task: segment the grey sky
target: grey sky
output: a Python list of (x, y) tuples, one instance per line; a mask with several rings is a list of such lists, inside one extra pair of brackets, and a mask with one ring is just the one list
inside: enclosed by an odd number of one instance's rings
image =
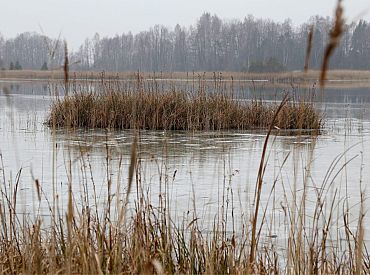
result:
[[(186, 26), (193, 24), (198, 17), (205, 11), (215, 14), (224, 19), (242, 19), (249, 13), (259, 18), (270, 18), (281, 22), (286, 18), (291, 18), (294, 24), (299, 24), (305, 21), (312, 15), (333, 15), (336, 0), (226, 0), (139, 0), (0, 0), (2, 2), (0, 16), (0, 32), (7, 37), (12, 37), (19, 33), (27, 31), (40, 31), (40, 25), (45, 34), (52, 37), (57, 37), (59, 33), (68, 40), (70, 45), (76, 49), (81, 42), (87, 37), (91, 37), (95, 32), (110, 36), (130, 31), (136, 33), (156, 24), (161, 24), (172, 28), (177, 23)], [(370, 20), (370, 0), (344, 0), (345, 16), (351, 20), (361, 18)]]

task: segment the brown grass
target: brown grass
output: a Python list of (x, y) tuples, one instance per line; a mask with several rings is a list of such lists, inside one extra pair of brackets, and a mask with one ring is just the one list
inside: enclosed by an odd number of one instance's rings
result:
[[(138, 139), (134, 139), (127, 171), (121, 171), (121, 155), (118, 168), (112, 167), (112, 157), (108, 147), (105, 166), (108, 171), (103, 185), (108, 189), (103, 205), (98, 205), (94, 179), (89, 155), (81, 150), (77, 161), (65, 160), (68, 176), (67, 195), (68, 201), (66, 209), (59, 208), (57, 203), (53, 202), (53, 208), (49, 203), (50, 194), (45, 194), (43, 183), (35, 179), (35, 190), (38, 202), (48, 203), (51, 217), (36, 216), (30, 218), (17, 213), (17, 196), (22, 169), (14, 181), (5, 179), (6, 168), (2, 166), (3, 179), (0, 187), (0, 273), (15, 274), (163, 274), (324, 274), (359, 272), (368, 273), (370, 261), (364, 240), (362, 200), (358, 225), (349, 222), (348, 207), (340, 211), (348, 198), (336, 197), (337, 190), (330, 186), (346, 167), (339, 162), (345, 158), (345, 153), (337, 157), (324, 179), (312, 180), (309, 172), (311, 159), (305, 167), (303, 180), (304, 196), (290, 195), (302, 192), (295, 189), (285, 192), (279, 202), (270, 199), (262, 204), (259, 199), (264, 192), (274, 193), (276, 183), (284, 180), (279, 176), (273, 181), (266, 181), (264, 174), (268, 166), (268, 142), (272, 129), (287, 122), (293, 104), (298, 109), (301, 104), (284, 101), (280, 104), (273, 104), (271, 116), (258, 111), (266, 106), (259, 101), (252, 101), (253, 111), (265, 116), (266, 125), (269, 129), (263, 148), (256, 182), (254, 204), (238, 217), (228, 211), (220, 211), (214, 219), (213, 228), (204, 228), (200, 224), (194, 207), (183, 220), (175, 221), (170, 210), (170, 186), (176, 181), (176, 174), (168, 171), (159, 171), (159, 185), (163, 189), (154, 203), (146, 189), (144, 158), (140, 153)], [(142, 88), (137, 91), (125, 92), (111, 92), (111, 83), (105, 81), (106, 92), (76, 92), (57, 101), (55, 106), (67, 105), (67, 109), (53, 109), (53, 125), (57, 125), (57, 117), (63, 110), (69, 112), (67, 121), (75, 121), (74, 114), (96, 124), (101, 115), (106, 118), (105, 123), (111, 128), (115, 112), (105, 115), (115, 103), (122, 107), (120, 98), (133, 100), (123, 105), (133, 114), (139, 115), (142, 111), (153, 116), (156, 106), (167, 106), (164, 110), (168, 111), (168, 104), (176, 105), (192, 98), (199, 101), (200, 110), (210, 112), (207, 108), (200, 108), (213, 99), (224, 104), (213, 108), (222, 112), (222, 108), (234, 105), (245, 108), (245, 104), (236, 101), (222, 93), (215, 93), (208, 98), (206, 93), (189, 94), (182, 92), (144, 92)], [(270, 232), (277, 225), (266, 217), (267, 206), (271, 202), (272, 215), (282, 219), (286, 236), (277, 236), (278, 240), (288, 239), (279, 244), (271, 237), (263, 235), (266, 229)], [(81, 182), (73, 182), (73, 184), (91, 185), (93, 192), (88, 197), (83, 188), (80, 201), (75, 200), (80, 194), (72, 193), (72, 173), (75, 169), (88, 176)], [(220, 200), (220, 209), (233, 209), (230, 197), (226, 196)], [(222, 192), (230, 194), (233, 202), (232, 184), (224, 186)], [(113, 169), (119, 175), (127, 173), (127, 178), (119, 176), (115, 182), (110, 173)], [(145, 122), (138, 119), (130, 119), (134, 128)], [(308, 203), (313, 210), (313, 215), (307, 215), (304, 208)], [(236, 222), (241, 224), (238, 230), (227, 231)], [(343, 220), (344, 226), (336, 227), (334, 220)], [(160, 155), (162, 167), (167, 167), (166, 158)], [(114, 187), (125, 192), (111, 193)], [(166, 104), (154, 105), (164, 99)], [(129, 212), (129, 197), (132, 201)], [(308, 107), (302, 102), (304, 111)], [(250, 215), (250, 219), (245, 219), (244, 215)], [(93, 112), (104, 112), (98, 115)]]
[[(119, 193), (114, 195), (109, 190), (103, 206), (96, 205), (97, 193), (92, 194), (93, 199), (89, 202), (87, 194), (82, 193), (80, 202), (74, 201), (78, 194), (72, 194), (70, 181), (68, 185), (68, 209), (50, 208), (50, 223), (44, 223), (47, 218), (40, 216), (29, 218), (20, 214), (16, 214), (18, 185), (21, 180), (22, 169), (18, 174), (14, 183), (0, 185), (0, 259), (0, 272), (6, 274), (211, 274), (365, 274), (369, 272), (370, 261), (364, 240), (363, 213), (363, 198), (357, 226), (348, 222), (348, 210), (345, 206), (347, 198), (336, 196), (338, 189), (329, 187), (346, 167), (339, 165), (341, 159), (345, 159), (345, 153), (338, 156), (322, 182), (304, 178), (304, 187), (310, 196), (291, 196), (290, 191), (285, 193), (281, 202), (267, 201), (272, 204), (273, 215), (277, 215), (283, 222), (287, 236), (277, 236), (278, 240), (289, 240), (278, 244), (273, 238), (265, 237), (261, 233), (262, 228), (274, 229), (274, 223), (261, 214), (258, 223), (256, 210), (252, 209), (250, 221), (221, 211), (216, 217), (211, 233), (207, 233), (198, 222), (199, 216), (192, 214), (175, 223), (170, 210), (170, 194), (168, 190), (175, 180), (176, 175), (160, 171), (159, 184), (165, 191), (159, 195), (159, 202), (151, 202), (150, 195), (145, 191), (145, 169), (141, 166), (142, 156), (137, 151), (136, 137), (132, 147), (127, 180), (118, 178), (116, 182), (107, 173), (106, 188), (111, 191), (113, 185), (127, 187), (124, 200)], [(267, 136), (263, 149), (255, 193), (256, 199), (264, 192), (274, 192), (275, 183), (269, 181), (265, 183), (264, 174), (268, 162)], [(92, 175), (92, 168), (88, 154), (80, 153), (80, 165), (74, 164), (83, 174)], [(36, 179), (36, 192), (40, 194), (39, 203), (48, 201), (49, 195), (45, 194), (42, 184)], [(313, 216), (308, 216), (300, 206), (311, 203)], [(242, 223), (239, 230), (227, 231), (227, 226), (234, 224), (237, 220)], [(229, 198), (225, 197), (220, 202), (220, 209), (227, 209), (230, 205)], [(129, 195), (135, 203), (131, 205), (131, 214), (126, 213)], [(110, 153), (107, 149), (107, 171), (111, 170)], [(254, 207), (264, 212), (265, 203), (261, 206), (257, 201)], [(232, 185), (225, 186), (223, 191), (232, 194)], [(344, 226), (338, 227), (334, 221), (344, 219)], [(95, 186), (95, 179), (88, 177), (86, 183)], [(118, 174), (123, 172), (119, 163)], [(2, 165), (3, 176), (5, 180), (5, 169)], [(129, 194), (130, 190), (136, 190), (135, 194)], [(195, 209), (188, 209), (192, 213), (196, 213)], [(310, 190), (309, 184), (316, 185)], [(167, 165), (164, 157), (162, 165)], [(342, 239), (345, 232), (348, 238)], [(305, 172), (309, 169), (309, 160)], [(281, 108), (287, 103), (282, 102)], [(254, 237), (250, 237), (254, 231)]]
[(334, 25), (329, 35), (329, 41), (325, 49), (322, 65), (321, 69), (320, 80), (320, 84), (321, 88), (324, 88), (326, 77), (327, 79), (327, 74), (329, 63), (330, 58), (333, 53), (335, 49), (338, 45), (340, 41), (342, 35), (344, 31), (344, 26), (345, 22), (343, 18), (343, 13), (342, 0), (338, 0), (335, 15), (335, 20)]
[[(146, 190), (145, 171), (141, 162), (137, 135), (132, 146), (127, 180), (118, 179), (114, 182), (109, 172), (111, 168), (109, 148), (107, 146), (106, 167), (107, 171), (106, 186), (108, 191), (104, 206), (97, 205), (97, 195), (89, 156), (80, 151), (79, 162), (73, 162), (82, 175), (89, 175), (81, 185), (92, 184), (94, 192), (91, 204), (84, 190), (80, 202), (75, 202), (72, 190), (72, 160), (67, 160), (68, 182), (68, 205), (66, 210), (56, 206), (57, 194), (53, 193), (52, 207), (40, 181), (35, 178), (35, 186), (39, 204), (43, 199), (50, 207), (50, 224), (44, 225), (44, 217), (37, 215), (31, 218), (17, 213), (17, 197), (22, 170), (16, 175), (15, 181), (7, 179), (1, 153), (0, 208), (0, 273), (7, 274), (370, 274), (370, 260), (364, 238), (364, 195), (361, 191), (360, 211), (357, 226), (350, 222), (348, 196), (340, 197), (334, 184), (351, 160), (346, 160), (346, 151), (336, 157), (321, 182), (312, 179), (310, 174), (311, 156), (304, 168), (302, 181), (303, 190), (297, 191), (295, 181), (293, 190), (285, 191), (280, 202), (270, 198), (265, 204), (272, 204), (272, 215), (282, 219), (286, 236), (277, 236), (278, 240), (288, 240), (279, 244), (269, 235), (262, 241), (262, 229), (280, 227), (266, 217), (267, 205), (260, 205), (261, 194), (267, 191), (273, 195), (277, 181), (284, 181), (279, 175), (273, 182), (265, 182), (264, 174), (268, 166), (268, 141), (273, 128), (320, 129), (322, 120), (310, 103), (283, 100), (282, 104), (267, 104), (257, 100), (249, 103), (235, 101), (232, 97), (222, 93), (190, 93), (175, 91), (147, 92), (139, 82), (137, 91), (122, 91), (109, 89), (98, 92), (81, 91), (57, 100), (53, 105), (48, 122), (55, 136), (55, 127), (82, 127), (158, 129), (183, 129), (187, 130), (268, 128), (257, 175), (254, 199), (249, 221), (240, 217), (240, 231), (227, 231), (228, 225), (234, 225), (235, 216), (221, 210), (214, 219), (214, 225), (209, 234), (199, 224), (195, 209), (188, 210), (194, 214), (176, 224), (171, 215), (169, 186), (174, 183), (176, 175), (160, 171), (159, 184), (166, 191), (159, 194), (159, 202), (152, 202)], [(134, 189), (132, 209), (131, 215), (127, 213), (130, 191)], [(229, 197), (222, 197), (220, 209), (231, 207)], [(233, 195), (232, 186), (224, 185), (222, 192)], [(311, 204), (313, 215), (307, 215), (305, 204)], [(127, 186), (124, 200), (121, 195), (121, 185)], [(53, 136), (53, 162), (57, 144)], [(111, 194), (113, 184), (117, 186), (118, 193)], [(162, 166), (167, 167), (166, 158), (162, 158)], [(290, 154), (288, 154), (280, 168), (282, 169)], [(122, 173), (119, 160), (118, 175)], [(299, 177), (294, 174), (293, 178), (297, 182)], [(299, 191), (303, 196), (296, 196)]]
[(307, 41), (307, 45), (305, 57), (304, 70), (304, 72), (307, 72), (309, 68), (309, 63), (311, 55), (312, 48), (312, 44), (314, 32), (314, 26), (311, 26), (308, 35)]
[(63, 68), (64, 76), (64, 80), (66, 95), (68, 95), (69, 85), (69, 65), (68, 48), (66, 40), (64, 43), (64, 63)]
[[(190, 72), (156, 73), (156, 74), (144, 72), (141, 75), (146, 86), (156, 82), (160, 85), (167, 85), (171, 83), (178, 83), (190, 86), (194, 83), (197, 85), (199, 81), (206, 81), (208, 86), (213, 84), (216, 81), (223, 86), (223, 91), (253, 89), (253, 90), (268, 89), (279, 89), (284, 90), (289, 89), (293, 86), (299, 88), (306, 89), (314, 87), (319, 83), (320, 71), (308, 70), (306, 73), (302, 71), (288, 72), (276, 74), (255, 74), (236, 72)], [(370, 88), (370, 71), (332, 70), (326, 72), (326, 80), (325, 87), (333, 89)], [(38, 82), (51, 83), (60, 82), (61, 85), (65, 85), (64, 80), (64, 70), (48, 71), (25, 71), (0, 71), (0, 80), (19, 82)], [(122, 85), (128, 85), (137, 81), (138, 72), (104, 72), (106, 79), (113, 79), (122, 83)], [(101, 81), (102, 72), (75, 72), (71, 71), (69, 74), (71, 81), (82, 83), (88, 81), (93, 82), (97, 82)]]
[[(291, 78), (297, 80), (297, 81), (305, 77), (309, 79), (318, 81), (320, 76), (321, 70), (313, 70), (309, 69), (306, 75), (303, 71), (296, 71), (277, 73), (260, 73), (238, 72), (226, 71), (218, 72), (163, 72), (159, 73), (145, 72), (140, 73), (144, 79), (167, 79), (171, 80), (178, 79), (192, 81), (193, 77), (196, 80), (200, 78), (213, 81), (215, 73), (224, 81), (253, 80), (269, 80), (276, 83), (287, 78)], [(0, 71), (0, 79), (11, 80), (57, 80), (64, 80), (64, 68), (54, 70), (44, 71), (32, 70), (10, 71), (8, 70)], [(364, 70), (331, 70), (327, 72), (327, 79), (338, 80), (355, 80), (370, 81), (370, 71)], [(102, 72), (92, 71), (73, 71), (71, 66), (70, 71), (70, 75), (82, 80), (91, 79), (100, 80)], [(104, 72), (106, 78), (118, 78), (122, 80), (136, 80), (137, 76), (137, 72), (108, 72)]]
[[(236, 89), (261, 89), (270, 88), (289, 89), (293, 86), (303, 88), (310, 88), (314, 86), (319, 82), (321, 71), (309, 70), (307, 72), (301, 71), (267, 74), (261, 73), (261, 74), (234, 72), (178, 72), (150, 73), (146, 72), (140, 73), (146, 85), (155, 81), (160, 84), (177, 83), (196, 84), (200, 81), (206, 81), (210, 86), (216, 81), (224, 86), (229, 90)], [(326, 72), (326, 80), (325, 87), (334, 89), (366, 88), (370, 88), (370, 71), (342, 70), (331, 70)], [(42, 71), (32, 71), (24, 70), (22, 71), (0, 71), (0, 80), (19, 82), (20, 81), (51, 83), (49, 82), (59, 82), (64, 86), (64, 70)], [(102, 72), (83, 72), (69, 71), (70, 81), (82, 82), (89, 81), (99, 82), (101, 80)], [(125, 83), (136, 82), (138, 73), (136, 72), (104, 72), (106, 79), (113, 79)]]
[[(99, 92), (92, 92), (78, 91), (69, 96), (57, 99), (53, 104), (47, 122), (49, 126), (78, 128), (76, 127), (95, 128), (128, 129), (177, 130), (222, 130), (231, 129), (236, 130), (259, 129), (267, 129), (279, 105), (278, 103), (269, 103), (258, 100), (254, 100), (247, 102), (233, 99), (231, 95), (226, 93), (198, 92), (193, 93), (180, 91), (160, 91), (156, 92), (140, 90), (127, 92), (107, 89), (109, 91)], [(323, 122), (321, 116), (312, 103), (301, 101), (289, 101), (282, 109), (277, 118), (274, 127), (282, 129), (320, 130)]]

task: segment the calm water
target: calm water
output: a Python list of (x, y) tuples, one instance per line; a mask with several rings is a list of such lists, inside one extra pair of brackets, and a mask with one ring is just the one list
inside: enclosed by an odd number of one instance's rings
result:
[[(49, 213), (47, 200), (52, 201), (53, 191), (58, 194), (60, 207), (66, 207), (68, 175), (72, 175), (73, 189), (76, 202), (80, 201), (83, 190), (88, 190), (92, 205), (93, 184), (91, 180), (93, 176), (99, 205), (104, 205), (107, 191), (107, 178), (111, 177), (114, 183), (121, 182), (121, 189), (117, 191), (115, 183), (111, 192), (125, 194), (133, 132), (127, 131), (82, 130), (70, 132), (58, 129), (55, 133), (43, 124), (53, 97), (47, 84), (27, 83), (1, 83), (0, 87), (7, 87), (7, 93), (0, 91), (0, 150), (3, 160), (3, 172), (6, 186), (13, 185), (17, 180), (17, 173), (21, 171), (18, 190), (18, 212), (45, 215)], [(265, 134), (260, 132), (178, 132), (144, 131), (140, 133), (141, 182), (143, 190), (149, 192), (154, 204), (158, 201), (158, 194), (168, 192), (171, 202), (171, 210), (175, 218), (190, 217), (196, 213), (204, 227), (208, 228), (217, 213), (221, 211), (222, 201), (228, 208), (223, 211), (233, 212), (237, 220), (236, 227), (248, 220)], [(295, 197), (301, 196), (303, 182), (307, 182), (309, 193), (307, 206), (308, 212), (312, 210), (316, 192), (324, 186), (326, 199), (332, 198), (337, 190), (338, 212), (342, 207), (340, 198), (348, 197), (353, 220), (357, 217), (361, 186), (367, 199), (370, 182), (370, 89), (357, 89), (328, 90), (318, 98), (318, 107), (326, 112), (326, 125), (323, 134), (316, 139), (306, 136), (297, 137), (288, 135), (272, 136), (269, 145), (269, 157), (263, 186), (262, 209), (268, 209), (268, 217), (273, 216), (269, 210), (274, 209), (282, 215), (284, 207)], [(279, 99), (284, 91), (271, 89), (256, 91), (245, 90), (238, 92), (241, 98), (260, 96), (267, 100)], [(34, 180), (39, 178), (44, 194), (39, 205)], [(276, 211), (272, 222), (278, 227), (285, 220), (276, 217)], [(345, 152), (330, 173), (330, 168), (337, 157)], [(135, 199), (136, 188), (131, 196)], [(271, 193), (272, 186), (276, 187)]]

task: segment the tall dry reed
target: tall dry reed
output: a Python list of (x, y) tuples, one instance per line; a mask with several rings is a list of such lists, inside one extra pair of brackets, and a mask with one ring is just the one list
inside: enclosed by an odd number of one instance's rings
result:
[[(53, 104), (47, 122), (49, 126), (78, 128), (76, 127), (95, 128), (126, 129), (176, 130), (221, 130), (230, 129), (234, 130), (267, 129), (279, 105), (275, 102), (265, 102), (261, 100), (253, 100), (249, 101), (234, 99), (231, 92), (195, 92), (177, 91), (177, 89), (152, 91), (138, 83), (138, 90), (131, 91), (117, 90), (111, 87), (109, 81), (104, 81), (105, 91), (101, 92), (80, 90), (75, 91), (72, 95), (57, 99)], [(322, 128), (323, 120), (320, 112), (315, 109), (314, 103), (301, 100), (290, 100), (282, 108), (275, 121), (276, 128), (285, 129), (312, 130), (317, 132)]]

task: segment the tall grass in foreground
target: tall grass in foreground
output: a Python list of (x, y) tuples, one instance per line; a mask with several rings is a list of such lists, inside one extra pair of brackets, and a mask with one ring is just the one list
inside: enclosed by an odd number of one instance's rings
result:
[[(68, 190), (66, 207), (62, 208), (57, 201), (54, 208), (50, 193), (46, 195), (41, 182), (35, 178), (34, 189), (39, 205), (46, 203), (50, 207), (49, 217), (36, 215), (30, 217), (17, 213), (17, 202), (22, 170), (17, 174), (14, 182), (6, 178), (5, 167), (1, 166), (0, 188), (1, 192), (0, 227), (0, 272), (8, 274), (65, 274), (264, 274), (358, 274), (370, 272), (370, 260), (364, 239), (364, 197), (361, 196), (359, 217), (352, 222), (348, 197), (341, 195), (335, 183), (350, 160), (345, 160), (346, 152), (337, 156), (323, 179), (311, 179), (310, 170), (311, 157), (304, 168), (301, 191), (297, 187), (285, 191), (282, 201), (274, 201), (272, 197), (277, 184), (286, 185), (282, 176), (261, 186), (268, 158), (262, 157), (256, 187), (255, 194), (270, 193), (270, 199), (263, 203), (256, 202), (243, 213), (251, 218), (243, 219), (239, 215), (225, 209), (232, 208), (230, 201), (233, 197), (224, 196), (220, 202), (220, 212), (215, 216), (212, 228), (202, 228), (196, 209), (189, 209), (191, 214), (181, 219), (174, 219), (169, 191), (177, 175), (165, 169), (159, 174), (161, 190), (156, 202), (146, 190), (145, 169), (142, 165), (139, 143), (134, 141), (131, 149), (129, 170), (122, 170), (121, 159), (118, 160), (117, 180), (110, 175), (110, 153), (107, 149), (105, 186), (107, 190), (103, 205), (97, 203), (101, 199), (95, 189), (95, 182), (89, 157), (81, 151), (80, 161), (66, 160), (66, 169), (68, 173)], [(82, 182), (74, 182), (71, 166), (76, 166), (86, 176)], [(89, 195), (85, 188), (80, 197), (70, 189), (72, 185), (93, 186)], [(277, 215), (284, 225), (275, 225), (269, 217)], [(232, 194), (232, 184), (223, 186), (222, 193)], [(282, 226), (277, 236), (265, 234), (277, 230)], [(230, 229), (234, 223), (240, 223), (239, 229)], [(271, 204), (272, 214), (267, 213), (267, 204)], [(267, 144), (262, 154), (268, 155)], [(162, 164), (167, 166), (165, 157)], [(261, 209), (258, 214), (255, 209)]]
[[(76, 127), (97, 128), (171, 130), (219, 130), (232, 129), (236, 130), (257, 129), (267, 129), (279, 105), (275, 102), (265, 102), (261, 100), (246, 101), (234, 99), (231, 92), (207, 92), (201, 89), (196, 92), (179, 91), (175, 89), (170, 90), (162, 89), (158, 91), (153, 91), (142, 86), (138, 85), (138, 89), (129, 91), (120, 90), (119, 86), (113, 86), (109, 83), (104, 83), (101, 89), (86, 90), (84, 89), (74, 90), (73, 94), (58, 99), (53, 103), (47, 122), (49, 126), (78, 128)], [(276, 118), (274, 126), (281, 129), (313, 130), (318, 133), (322, 126), (322, 116), (315, 108), (314, 103), (301, 100), (291, 100), (284, 105)]]
[[(169, 186), (177, 174), (161, 173), (159, 185), (164, 189), (159, 195), (159, 202), (154, 204), (144, 187), (143, 176), (145, 172), (142, 166), (137, 140), (133, 141), (127, 180), (123, 180), (121, 166), (118, 167), (118, 178), (114, 182), (110, 173), (110, 155), (107, 149), (106, 164), (107, 171), (106, 180), (107, 196), (103, 207), (99, 208), (90, 159), (81, 151), (81, 167), (78, 167), (86, 177), (83, 183), (73, 183), (72, 166), (77, 164), (70, 159), (67, 164), (68, 178), (68, 209), (58, 208), (58, 194), (54, 193), (51, 204), (39, 180), (35, 178), (35, 189), (39, 205), (44, 199), (50, 208), (50, 223), (43, 226), (44, 218), (38, 215), (30, 218), (17, 213), (17, 197), (22, 170), (16, 175), (15, 183), (5, 177), (5, 166), (1, 166), (0, 192), (0, 272), (8, 274), (74, 273), (79, 274), (316, 274), (370, 274), (370, 259), (364, 238), (364, 195), (361, 190), (360, 210), (354, 226), (351, 220), (348, 196), (340, 196), (340, 191), (334, 184), (351, 160), (346, 160), (346, 152), (337, 156), (330, 165), (324, 179), (313, 180), (310, 171), (313, 149), (303, 172), (302, 190), (298, 190), (295, 181), (293, 188), (284, 192), (284, 200), (278, 204), (272, 198), (280, 178), (268, 183), (269, 189), (263, 188), (268, 159), (268, 142), (272, 128), (293, 129), (321, 129), (321, 119), (310, 104), (284, 101), (279, 105), (268, 105), (257, 101), (247, 104), (234, 101), (232, 97), (221, 94), (190, 94), (173, 91), (152, 93), (148, 91), (126, 92), (111, 90), (105, 93), (79, 92), (59, 100), (54, 104), (48, 122), (55, 134), (55, 127), (79, 127), (198, 130), (269, 128), (263, 148), (255, 189), (254, 202), (250, 211), (246, 210), (249, 220), (240, 219), (241, 231), (227, 231), (229, 223), (234, 224), (236, 216), (229, 217), (228, 211), (219, 211), (209, 234), (199, 224), (195, 209), (191, 218), (176, 223), (171, 214)], [(267, 206), (260, 203), (260, 196), (265, 191), (270, 194), (267, 204), (272, 203), (272, 216), (279, 212), (282, 216), (287, 241), (279, 244), (273, 240), (278, 236), (263, 236), (263, 231), (271, 232), (274, 227), (273, 221), (267, 218)], [(93, 185), (93, 194), (87, 194), (87, 188), (81, 193), (81, 200), (77, 202), (72, 191), (72, 184)], [(128, 213), (130, 191), (135, 190), (132, 213)], [(229, 208), (229, 198), (223, 196), (220, 209)], [(224, 185), (223, 193), (228, 193), (231, 188)], [(281, 171), (289, 155), (281, 163)], [(65, 82), (68, 91), (68, 78)], [(114, 185), (117, 192), (112, 193)]]
[[(335, 184), (350, 160), (345, 160), (346, 152), (337, 156), (323, 179), (312, 179), (310, 172), (311, 156), (303, 170), (302, 187), (298, 189), (297, 184), (291, 190), (285, 189), (282, 201), (274, 201), (273, 196), (277, 184), (287, 187), (280, 172), (275, 180), (266, 182), (264, 175), (267, 168), (271, 132), (287, 102), (286, 98), (279, 106), (268, 126), (269, 130), (263, 149), (254, 192), (253, 204), (239, 216), (232, 211), (232, 184), (224, 185), (221, 193), (231, 196), (222, 196), (220, 210), (214, 217), (212, 228), (202, 226), (195, 206), (189, 208), (190, 214), (181, 219), (173, 217), (170, 188), (176, 179), (176, 173), (165, 170), (158, 170), (160, 191), (156, 202), (146, 188), (145, 171), (142, 161), (145, 156), (140, 154), (140, 143), (135, 140), (132, 145), (129, 168), (123, 171), (119, 157), (117, 170), (112, 165), (110, 152), (107, 147), (104, 184), (107, 190), (103, 205), (96, 202), (102, 199), (96, 190), (90, 157), (81, 150), (79, 162), (67, 158), (66, 165), (68, 187), (66, 207), (60, 207), (57, 191), (51, 195), (45, 194), (42, 183), (36, 179), (34, 187), (39, 205), (46, 203), (49, 207), (49, 218), (38, 215), (29, 217), (17, 213), (17, 203), (21, 170), (13, 181), (6, 179), (5, 167), (1, 167), (4, 176), (0, 178), (1, 203), (0, 218), (0, 272), (15, 274), (23, 273), (50, 274), (200, 274), (331, 274), (370, 273), (370, 260), (364, 238), (364, 197), (361, 196), (359, 216), (353, 223), (348, 197), (341, 195)], [(84, 175), (82, 182), (76, 182), (73, 176), (74, 167)], [(72, 193), (72, 185), (83, 186), (82, 194)], [(266, 192), (270, 199), (262, 203), (259, 197)], [(116, 180), (112, 177), (111, 170), (118, 171)], [(283, 221), (276, 225), (274, 216)], [(166, 158), (162, 158), (162, 165), (167, 166)], [(288, 155), (279, 169), (283, 170)], [(240, 224), (239, 228), (234, 227), (235, 222)]]

